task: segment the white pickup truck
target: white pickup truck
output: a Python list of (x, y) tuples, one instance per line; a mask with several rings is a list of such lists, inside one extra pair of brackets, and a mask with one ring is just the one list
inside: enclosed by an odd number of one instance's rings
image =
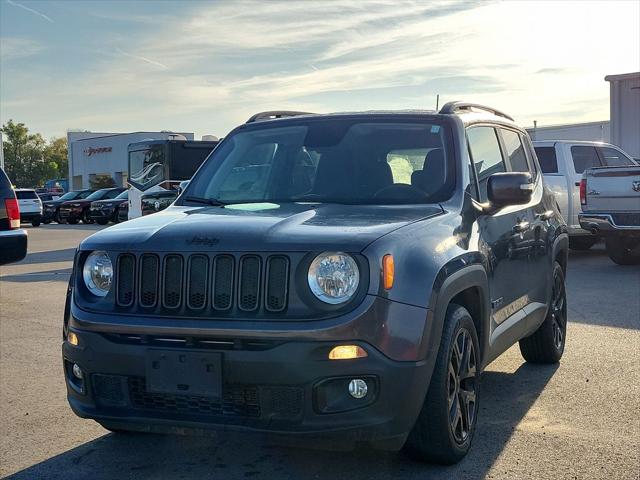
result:
[(581, 228), (578, 217), (581, 210), (579, 187), (582, 175), (586, 169), (593, 167), (622, 166), (636, 165), (635, 161), (623, 151), (614, 145), (600, 142), (574, 141), (561, 140), (563, 141), (533, 141), (534, 146), (543, 174), (544, 183), (555, 195), (561, 213), (567, 224), (570, 237), (570, 248), (578, 250), (585, 250), (591, 248), (602, 236)]
[(640, 264), (640, 165), (635, 167), (593, 168), (585, 170), (582, 178), (580, 188), (580, 195), (582, 206), (582, 211), (579, 215), (579, 221), (582, 228), (591, 231), (595, 234), (604, 236), (608, 255), (615, 263), (623, 265)]

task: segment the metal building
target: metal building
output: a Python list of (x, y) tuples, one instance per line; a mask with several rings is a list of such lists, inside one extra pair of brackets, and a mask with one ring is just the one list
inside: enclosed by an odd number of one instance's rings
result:
[(113, 178), (117, 186), (126, 187), (128, 164), (127, 149), (129, 144), (146, 140), (159, 140), (168, 139), (176, 135), (181, 135), (188, 140), (194, 140), (194, 133), (178, 133), (164, 131), (156, 132), (111, 133), (101, 132), (67, 132), (68, 144), (69, 188), (73, 190), (89, 188), (91, 180), (101, 176), (108, 176)]
[(606, 76), (605, 80), (610, 82), (610, 110), (611, 132), (611, 143), (619, 146), (633, 157), (640, 158), (640, 72)]

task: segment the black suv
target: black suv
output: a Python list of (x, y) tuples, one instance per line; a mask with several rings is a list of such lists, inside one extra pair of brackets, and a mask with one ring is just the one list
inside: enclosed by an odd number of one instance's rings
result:
[(183, 427), (239, 429), (292, 435), (354, 446), (363, 442), (380, 449), (405, 449), (419, 459), (442, 463), (455, 463), (468, 452), (477, 422), (480, 375), (485, 366), (518, 341), (525, 360), (535, 363), (559, 362), (564, 350), (567, 318), (564, 282), (568, 247), (566, 228), (552, 195), (546, 190), (529, 136), (506, 115), (488, 107), (459, 102), (446, 104), (440, 112), (375, 112), (315, 115), (265, 111), (231, 132), (215, 149), (174, 204), (162, 212), (103, 230), (80, 243), (67, 295), (63, 346), (64, 368), (70, 406), (78, 416), (94, 419), (111, 430), (180, 431)]
[(54, 200), (43, 201), (43, 214), (42, 223), (48, 224), (54, 221), (58, 223), (61, 223), (59, 212), (61, 205), (67, 201), (84, 199), (93, 193), (94, 193), (94, 190), (87, 189), (85, 190), (71, 191), (66, 193), (58, 198)]

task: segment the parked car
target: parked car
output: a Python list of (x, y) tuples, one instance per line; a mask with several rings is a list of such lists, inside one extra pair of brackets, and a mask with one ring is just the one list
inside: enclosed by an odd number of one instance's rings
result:
[(97, 190), (92, 193), (85, 198), (66, 201), (59, 206), (59, 218), (62, 223), (77, 224), (80, 220), (86, 224), (93, 223), (90, 214), (90, 207), (93, 201), (114, 199), (126, 189), (117, 186), (116, 188), (108, 188)]
[(59, 210), (61, 205), (67, 201), (76, 200), (81, 200), (86, 198), (95, 191), (87, 188), (86, 190), (71, 191), (66, 193), (55, 200), (47, 201), (43, 202), (43, 223), (48, 224), (54, 221), (58, 223), (61, 223), (59, 216)]
[(19, 204), (20, 210), (20, 218), (21, 222), (28, 222), (32, 224), (32, 226), (37, 227), (41, 224), (43, 209), (42, 202), (34, 189), (27, 189), (22, 188), (18, 189), (15, 189), (15, 194)]
[(122, 203), (126, 203), (128, 199), (128, 190), (124, 190), (118, 195), (115, 198), (111, 199), (98, 200), (91, 203), (89, 214), (90, 219), (101, 225), (106, 225), (110, 221), (114, 223), (119, 223), (119, 207)]
[(604, 236), (607, 253), (614, 262), (621, 265), (633, 265), (640, 264), (640, 166), (628, 166), (606, 168), (602, 167), (590, 168), (584, 172), (580, 187), (580, 194), (582, 206), (582, 212), (579, 216), (580, 225), (594, 234)]
[(10, 263), (22, 260), (27, 254), (27, 235), (26, 231), (20, 228), (20, 208), (13, 187), (4, 170), (0, 167), (0, 265), (4, 265)]
[(143, 216), (155, 213), (165, 209), (174, 202), (178, 195), (178, 190), (166, 190), (164, 191), (158, 191), (142, 195), (141, 200), (141, 207)]
[(577, 250), (587, 250), (600, 240), (600, 236), (581, 228), (578, 218), (581, 209), (579, 187), (583, 172), (588, 168), (604, 166), (625, 166), (637, 164), (632, 158), (619, 148), (613, 145), (601, 142), (571, 141), (534, 141), (533, 144), (543, 172), (545, 184), (551, 189), (556, 197), (560, 211), (567, 222), (570, 238), (570, 248)]
[[(94, 419), (110, 430), (177, 431), (189, 427), (269, 432), (351, 445), (367, 443), (379, 449), (405, 449), (418, 459), (447, 464), (460, 460), (469, 450), (481, 409), (480, 371), (518, 341), (523, 357), (531, 363), (556, 363), (563, 356), (566, 334), (565, 274), (568, 252), (568, 232), (551, 193), (545, 187), (529, 136), (505, 114), (488, 107), (454, 101), (438, 112), (390, 112), (311, 115), (282, 112), (259, 113), (230, 133), (203, 164), (174, 204), (163, 212), (116, 225), (88, 237), (80, 244), (66, 299), (63, 354), (68, 400), (77, 416)], [(504, 391), (504, 404), (517, 401)]]
[(51, 201), (53, 201), (58, 199), (63, 195), (61, 194), (46, 192), (35, 192), (39, 195), (38, 196), (42, 202)]
[(128, 219), (129, 202), (127, 199), (127, 201), (120, 204), (118, 208), (118, 222), (126, 222)]

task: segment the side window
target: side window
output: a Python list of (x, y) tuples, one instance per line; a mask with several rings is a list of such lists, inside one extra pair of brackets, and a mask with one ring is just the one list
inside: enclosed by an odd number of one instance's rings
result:
[(587, 169), (593, 167), (601, 166), (601, 164), (595, 147), (591, 146), (579, 146), (575, 145), (571, 147), (571, 152), (574, 166), (576, 173), (582, 174)]
[(534, 147), (536, 155), (543, 173), (558, 173), (558, 167), (556, 154), (555, 147)]
[(597, 147), (601, 158), (605, 165), (610, 166), (631, 166), (635, 165), (635, 163), (618, 150), (610, 147)]
[(481, 201), (487, 201), (487, 183), (489, 176), (495, 173), (507, 171), (501, 153), (496, 132), (493, 127), (482, 127), (472, 127), (467, 130), (469, 148), (477, 175), (479, 186), (479, 196)]
[(527, 159), (525, 151), (519, 133), (505, 129), (500, 129), (504, 144), (508, 161), (510, 166), (510, 170), (514, 172), (530, 172), (530, 168)]

